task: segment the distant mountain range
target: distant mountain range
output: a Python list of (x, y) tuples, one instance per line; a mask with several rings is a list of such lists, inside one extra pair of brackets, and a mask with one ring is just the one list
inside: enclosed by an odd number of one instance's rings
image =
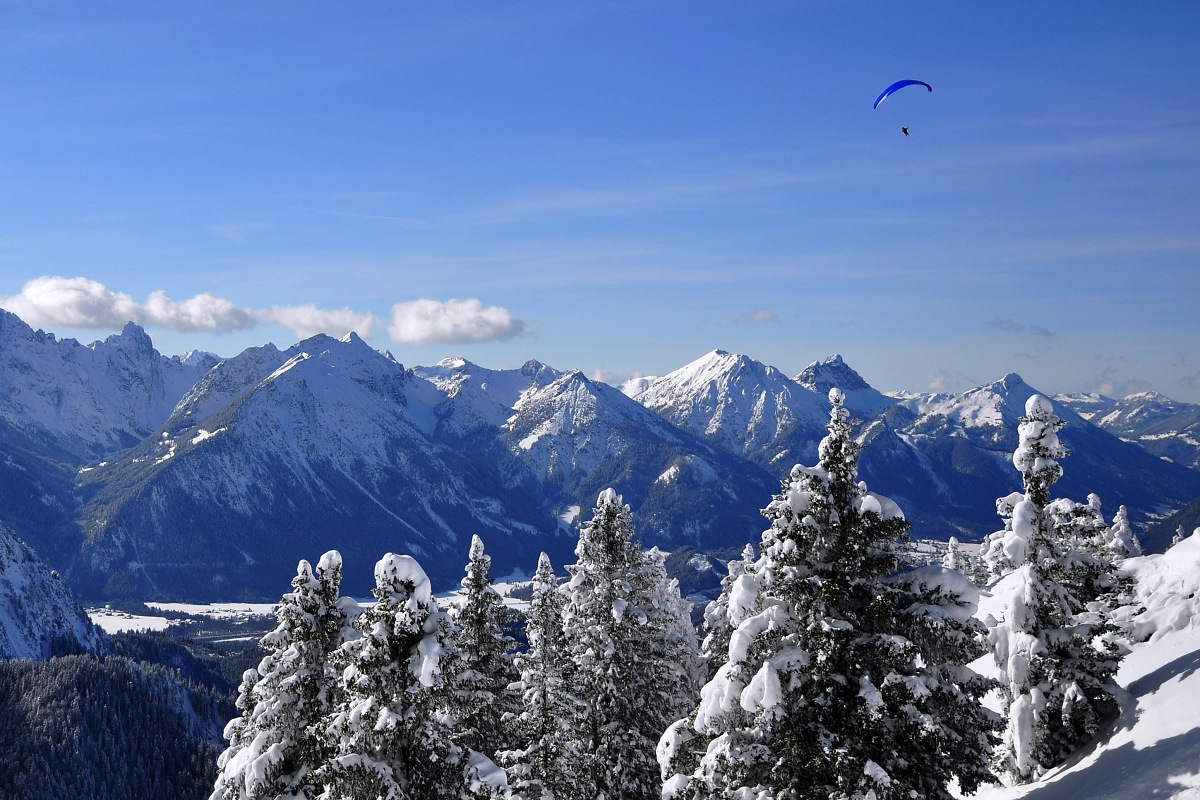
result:
[[(897, 499), (920, 537), (977, 540), (998, 526), (994, 500), (1020, 487), (1011, 463), (1017, 415), (1033, 390), (1015, 375), (958, 395), (883, 396), (836, 355), (791, 378), (748, 357), (716, 350), (667, 375), (614, 387), (532, 361), (515, 370), (491, 370), (459, 358), (410, 369), (352, 334), (340, 340), (318, 334), (283, 351), (268, 344), (224, 361), (204, 352), (169, 358), (157, 353), (143, 330), (132, 323), (122, 333), (88, 346), (33, 330), (11, 313), (0, 313), (0, 516), (62, 572), (82, 596), (191, 599), (278, 597), (299, 560), (336, 546), (346, 556), (346, 591), (365, 594), (375, 560), (388, 550), (415, 554), (442, 588), (459, 580), (471, 533), (484, 537), (497, 575), (530, 571), (543, 549), (559, 564), (573, 559), (574, 531), (602, 489), (612, 485), (632, 505), (644, 544), (671, 548), (724, 551), (758, 539), (764, 522), (760, 514), (793, 462), (812, 463), (828, 417), (828, 388), (843, 388), (866, 441), (861, 472), (873, 489)], [(1110, 515), (1122, 503), (1143, 523), (1200, 496), (1200, 472), (1104, 430), (1073, 411), (1075, 399), (1060, 400), (1064, 439), (1076, 454), (1064, 462), (1063, 493), (1079, 499), (1097, 491)]]

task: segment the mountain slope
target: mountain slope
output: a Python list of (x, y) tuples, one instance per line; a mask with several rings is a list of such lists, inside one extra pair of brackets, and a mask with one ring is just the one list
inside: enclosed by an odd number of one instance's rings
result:
[(180, 397), (215, 363), (216, 357), (201, 352), (168, 359), (157, 352), (143, 329), (131, 323), (119, 334), (85, 346), (72, 339), (56, 339), (52, 334), (36, 331), (13, 314), (0, 309), (0, 517), (50, 562), (63, 565), (80, 544), (80, 533), (75, 521), (78, 505), (74, 484), (77, 470), (85, 461), (139, 442), (165, 420)]
[[(1119, 699), (1121, 716), (1096, 741), (1032, 784), (1012, 787), (985, 787), (972, 797), (989, 800), (1143, 800), (1147, 798), (1200, 799), (1200, 687), (1200, 535), (1194, 535), (1166, 553), (1126, 560), (1120, 572), (1136, 579), (1136, 602), (1123, 610), (1118, 622), (1130, 637), (1130, 648), (1115, 678), (1125, 692)], [(998, 618), (1007, 612), (994, 601), (1004, 593), (999, 591), (980, 603), (979, 617), (991, 614)], [(990, 671), (990, 655), (973, 664), (981, 672)]]
[(826, 397), (830, 389), (836, 387), (846, 395), (845, 406), (857, 414), (869, 417), (874, 417), (887, 408), (895, 404), (896, 400), (881, 393), (872, 387), (854, 370), (844, 361), (841, 355), (836, 354), (821, 362), (813, 362), (793, 378), (795, 382), (813, 391), (822, 397)]
[(44, 562), (4, 524), (0, 522), (0, 658), (44, 659), (56, 652), (96, 652), (101, 646), (101, 634), (95, 629), (63, 579)]
[(547, 545), (546, 537), (514, 536), (516, 530), (552, 533), (556, 526), (533, 509), (479, 481), (468, 454), (434, 443), (436, 389), (352, 334), (341, 341), (318, 335), (289, 349), (284, 363), (205, 417), (188, 410), (208, 407), (200, 394), (143, 444), (115, 455), (82, 477), (82, 486), (91, 493), (82, 513), (90, 590), (104, 595), (217, 596), (286, 583), (299, 558), (337, 547), (347, 556), (347, 591), (365, 593), (370, 585), (369, 567), (386, 551), (410, 552), (431, 564), (431, 576), (443, 582), (456, 578), (470, 533), (481, 533), (491, 546), (499, 573), (536, 563), (537, 547)]
[(142, 328), (130, 322), (121, 333), (85, 346), (72, 339), (57, 340), (53, 335), (34, 330), (10, 312), (0, 310), (0, 416), (11, 428), (46, 440), (54, 447), (82, 461), (140, 441), (166, 419), (185, 392), (218, 361), (214, 355), (200, 353), (184, 358), (168, 358), (158, 353)]
[(774, 479), (753, 464), (699, 440), (687, 431), (678, 429), (611, 386), (588, 379), (575, 370), (562, 375), (550, 384), (522, 395), (499, 437), (541, 483), (544, 495), (559, 498), (558, 509), (572, 520), (581, 510), (586, 514), (602, 489), (614, 487), (633, 508), (642, 542), (670, 547), (679, 544), (707, 547), (739, 547), (756, 534), (762, 523), (758, 511), (778, 488)]

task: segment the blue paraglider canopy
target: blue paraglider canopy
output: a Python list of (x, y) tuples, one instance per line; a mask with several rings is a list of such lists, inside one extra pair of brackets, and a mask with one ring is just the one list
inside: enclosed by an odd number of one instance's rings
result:
[(920, 85), (925, 87), (932, 93), (932, 87), (923, 81), (907, 79), (897, 81), (886, 88), (879, 96), (875, 102), (873, 108), (877, 108), (882, 101), (890, 95), (900, 89), (912, 85)]

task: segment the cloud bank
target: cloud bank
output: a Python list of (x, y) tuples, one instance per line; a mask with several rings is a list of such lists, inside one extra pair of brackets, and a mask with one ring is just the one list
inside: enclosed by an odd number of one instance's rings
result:
[(258, 312), (258, 316), (264, 320), (278, 323), (292, 330), (299, 339), (306, 339), (321, 332), (339, 337), (353, 331), (366, 338), (373, 337), (378, 320), (373, 313), (358, 313), (347, 307), (340, 309), (321, 309), (312, 303), (295, 306), (273, 306)]
[(111, 291), (101, 283), (83, 277), (67, 278), (56, 276), (44, 276), (25, 282), (20, 294), (9, 297), (0, 297), (0, 305), (34, 326), (61, 326), (89, 329), (119, 329), (128, 321), (157, 326), (180, 332), (206, 331), (211, 332), (239, 330), (253, 327), (257, 320), (252, 311), (238, 307), (231, 301), (204, 292), (181, 302), (172, 301), (162, 290), (152, 292), (145, 304), (140, 304), (131, 295)]
[[(176, 303), (162, 290), (153, 291), (143, 304), (126, 293), (112, 291), (100, 282), (82, 277), (43, 276), (26, 282), (19, 294), (0, 298), (0, 305), (33, 326), (50, 328), (61, 327), (100, 330), (119, 330), (129, 321), (179, 332), (225, 332), (251, 328), (261, 320), (286, 326), (301, 340), (322, 332), (339, 337), (353, 331), (366, 338), (373, 337), (381, 320), (372, 313), (355, 311), (349, 307), (325, 310), (312, 303), (255, 310), (238, 307), (231, 301), (205, 292)], [(485, 306), (478, 298), (450, 299), (443, 302), (424, 298), (393, 304), (388, 333), (396, 343), (474, 343), (506, 340), (529, 333), (529, 326), (501, 306)]]
[(422, 344), (437, 343), (476, 343), (488, 341), (504, 341), (529, 332), (528, 324), (515, 317), (505, 308), (497, 306), (484, 307), (481, 301), (475, 298), (451, 299), (444, 302), (424, 298), (416, 300), (397, 303), (392, 307), (389, 335), (394, 342)]

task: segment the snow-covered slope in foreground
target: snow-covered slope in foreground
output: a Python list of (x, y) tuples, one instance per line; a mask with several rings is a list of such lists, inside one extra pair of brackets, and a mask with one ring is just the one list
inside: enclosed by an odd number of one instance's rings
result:
[(62, 578), (4, 524), (0, 522), (0, 658), (42, 659), (51, 655), (56, 645), (65, 648), (67, 652), (78, 650), (94, 652), (100, 647), (100, 637)]
[[(1123, 622), (1136, 642), (1123, 661), (1116, 680), (1127, 692), (1121, 699), (1121, 715), (1107, 735), (1038, 782), (1022, 787), (988, 787), (973, 796), (985, 800), (1142, 800), (1150, 798), (1170, 798), (1174, 800), (1200, 800), (1200, 531), (1164, 553), (1132, 559), (1122, 565), (1122, 572), (1136, 577), (1138, 601)], [(980, 615), (1003, 612), (981, 601)], [(992, 600), (1004, 594), (998, 590)]]

